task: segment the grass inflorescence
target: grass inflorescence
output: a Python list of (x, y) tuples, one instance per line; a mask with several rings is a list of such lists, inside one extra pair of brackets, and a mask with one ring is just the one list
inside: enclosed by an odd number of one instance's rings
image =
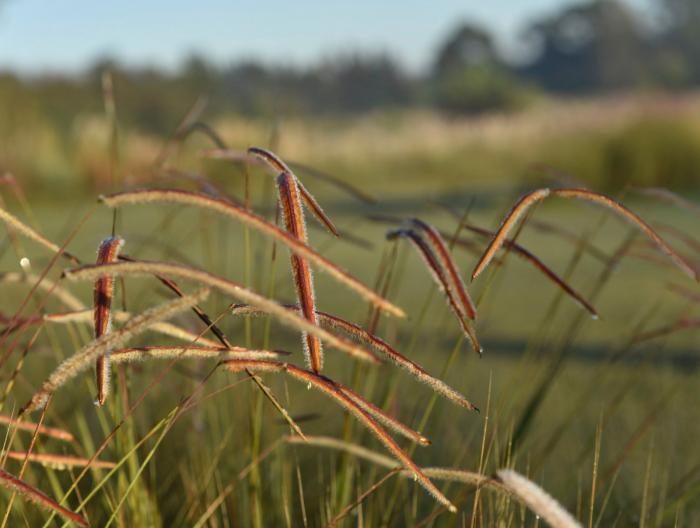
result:
[[(576, 337), (587, 329), (582, 309), (571, 315), (558, 302), (565, 295), (597, 319), (599, 296), (626, 255), (661, 250), (668, 264), (697, 281), (697, 263), (667, 241), (680, 241), (696, 254), (695, 240), (682, 229), (646, 221), (619, 200), (581, 187), (547, 187), (528, 192), (516, 202), (495, 232), (458, 210), (448, 223), (428, 211), (407, 211), (405, 216), (371, 213), (371, 219), (392, 225), (383, 238), (359, 221), (378, 202), (367, 189), (303, 163), (289, 162), (268, 148), (231, 149), (213, 127), (200, 120), (199, 103), (175, 131), (153, 163), (153, 180), (144, 186), (100, 195), (100, 209), (108, 209), (124, 238), (113, 234), (99, 244), (97, 258), (81, 258), (80, 231), (105, 232), (89, 214), (61, 244), (4, 207), (0, 211), (16, 256), (21, 258), (21, 270), (2, 270), (0, 287), (15, 295), (30, 288), (18, 307), (0, 306), (2, 365), (9, 361), (0, 422), (7, 433), (0, 455), (1, 466), (20, 465), (19, 471), (0, 469), (0, 485), (51, 512), (79, 525), (355, 525), (450, 525), (458, 522), (473, 526), (518, 526), (539, 518), (554, 526), (581, 526), (577, 519), (618, 520), (610, 511), (618, 488), (613, 487), (660, 413), (661, 403), (642, 417), (626, 417), (636, 427), (611, 463), (601, 445), (601, 433), (632, 393), (635, 379), (624, 362), (646, 341), (675, 338), (698, 327), (697, 317), (679, 313), (655, 326), (661, 299), (599, 366), (590, 367), (597, 385), (616, 391), (593, 435), (576, 418), (601, 402), (595, 387), (580, 388), (551, 427), (544, 412), (548, 394), (561, 378), (574, 384), (566, 368)], [(590, 232), (539, 222), (539, 232), (555, 235), (575, 251), (565, 269), (531, 239), (519, 241), (533, 206), (555, 196), (593, 202), (625, 219), (650, 242), (641, 251), (631, 230), (613, 253), (590, 241), (607, 223), (606, 213)], [(482, 342), (498, 351), (504, 315), (499, 296), (518, 299), (529, 286), (502, 272), (507, 254), (514, 253), (556, 285), (558, 294), (538, 328), (522, 309), (517, 313), (533, 336), (515, 345), (524, 356), (508, 379), (497, 376), (503, 359), (459, 354), (465, 340), (481, 356)], [(682, 478), (668, 468), (658, 489), (650, 476), (658, 455), (651, 441), (638, 510), (659, 525), (693, 511), (695, 467)], [(243, 176), (243, 197), (233, 196), (241, 181), (220, 182), (195, 168), (175, 166), (196, 131), (217, 148), (195, 156), (203, 170), (216, 163)], [(319, 181), (352, 199), (352, 217), (329, 215), (309, 189)], [(580, 441), (567, 451), (573, 468), (552, 477), (542, 469), (572, 433)], [(643, 192), (697, 214), (691, 201), (656, 187)], [(11, 498), (5, 525), (40, 517)], [(696, 285), (672, 283), (666, 289), (692, 306), (698, 303)], [(500, 380), (499, 401), (491, 401), (491, 383), (485, 414), (470, 413), (485, 399), (484, 378)], [(577, 274), (589, 257), (604, 269), (591, 284)], [(374, 289), (365, 282), (377, 248), (384, 250)], [(459, 248), (479, 257), (467, 286), (462, 278), (467, 265)], [(330, 406), (287, 384), (287, 378), (330, 398)], [(543, 302), (539, 284), (525, 305), (533, 313)], [(422, 257), (422, 269), (414, 275), (412, 258), (404, 240)], [(435, 290), (447, 303), (451, 315), (433, 305)], [(305, 210), (319, 222), (320, 234), (305, 224)], [(339, 255), (364, 265), (346, 272)], [(83, 405), (87, 393), (97, 394), (97, 406)], [(92, 302), (86, 302), (85, 281), (94, 285)], [(275, 258), (280, 247), (289, 251), (289, 261)], [(35, 244), (30, 260), (21, 238)], [(41, 419), (29, 422), (29, 413), (40, 410)], [(94, 364), (97, 376), (80, 376)], [(592, 475), (581, 470), (594, 459)], [(475, 281), (493, 263), (492, 274)], [(255, 171), (274, 176), (250, 179)], [(131, 255), (120, 252), (126, 238)], [(378, 442), (387, 454), (372, 449)]]

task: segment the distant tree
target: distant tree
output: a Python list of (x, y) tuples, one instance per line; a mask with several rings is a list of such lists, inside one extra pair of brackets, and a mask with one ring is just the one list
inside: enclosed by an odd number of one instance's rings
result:
[(525, 36), (538, 51), (533, 61), (520, 71), (548, 90), (559, 92), (581, 92), (615, 90), (629, 88), (637, 85), (644, 80), (646, 72), (646, 36), (640, 18), (625, 4), (616, 0), (593, 0), (567, 7), (559, 13), (536, 22), (527, 29)]
[(464, 23), (454, 30), (439, 49), (433, 68), (433, 84), (436, 104), (442, 109), (451, 113), (475, 113), (492, 110), (514, 109), (524, 105), (528, 91), (510, 71), (508, 66), (499, 54), (491, 34), (486, 30), (472, 23)]
[(655, 43), (658, 72), (667, 83), (673, 86), (687, 86), (700, 84), (700, 2), (696, 0), (657, 0), (657, 6), (661, 17), (659, 34)]
[(349, 54), (325, 61), (314, 73), (320, 85), (320, 89), (328, 106), (350, 112), (366, 111), (383, 106), (401, 106), (409, 100), (411, 89), (410, 83), (398, 64), (389, 56), (382, 54), (375, 55)]
[(449, 36), (438, 52), (434, 67), (435, 76), (442, 77), (464, 69), (478, 67), (486, 65), (491, 66), (502, 63), (490, 33), (481, 27), (471, 23), (464, 23), (458, 27)]

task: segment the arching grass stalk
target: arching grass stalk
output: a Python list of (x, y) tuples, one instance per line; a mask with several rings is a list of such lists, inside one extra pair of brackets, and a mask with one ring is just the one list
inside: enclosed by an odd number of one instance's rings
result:
[(397, 316), (404, 316), (404, 311), (382, 298), (344, 270), (334, 264), (301, 241), (264, 219), (244, 208), (231, 203), (201, 194), (175, 190), (146, 189), (137, 191), (125, 192), (101, 197), (101, 201), (110, 207), (119, 207), (123, 205), (144, 203), (165, 202), (202, 207), (232, 218), (274, 238), (279, 242), (285, 245), (297, 255), (307, 259), (331, 275), (335, 279), (351, 288), (364, 298), (370, 301), (384, 310)]
[(359, 421), (363, 423), (397, 458), (401, 464), (409, 470), (420, 484), (443, 505), (447, 506), (450, 511), (457, 511), (451, 503), (432, 483), (406, 454), (366, 410), (367, 408), (358, 404), (356, 399), (348, 396), (346, 392), (342, 390), (340, 385), (324, 377), (290, 364), (267, 361), (246, 361), (230, 360), (223, 363), (227, 368), (235, 372), (246, 368), (262, 372), (280, 372), (285, 373), (297, 380), (312, 386), (333, 399), (347, 410), (353, 413)]
[(47, 399), (59, 388), (64, 385), (84, 370), (88, 368), (89, 364), (106, 351), (116, 348), (146, 330), (152, 323), (170, 317), (187, 309), (193, 304), (205, 298), (209, 293), (209, 289), (203, 288), (192, 294), (150, 309), (133, 318), (120, 330), (106, 334), (90, 343), (81, 350), (61, 363), (46, 380), (32, 398), (21, 410), (20, 414), (42, 408), (46, 403)]
[(567, 198), (575, 198), (593, 202), (608, 208), (617, 213), (637, 227), (649, 237), (675, 264), (681, 270), (695, 280), (700, 280), (697, 270), (680, 255), (662, 238), (656, 232), (653, 228), (633, 212), (617, 201), (605, 195), (585, 189), (574, 188), (549, 189), (545, 188), (528, 193), (519, 199), (504, 219), (499, 229), (474, 269), (472, 279), (476, 278), (485, 268), (503, 243), (509, 232), (529, 207), (535, 203), (542, 200), (551, 194)]
[(214, 288), (234, 298), (254, 305), (273, 314), (282, 322), (292, 327), (317, 335), (331, 346), (336, 347), (349, 353), (366, 353), (360, 346), (337, 336), (317, 326), (312, 325), (307, 321), (277, 303), (250, 290), (237, 283), (196, 268), (172, 263), (144, 261), (123, 262), (101, 265), (88, 265), (65, 271), (65, 276), (70, 280), (92, 280), (104, 274), (158, 275), (183, 277)]

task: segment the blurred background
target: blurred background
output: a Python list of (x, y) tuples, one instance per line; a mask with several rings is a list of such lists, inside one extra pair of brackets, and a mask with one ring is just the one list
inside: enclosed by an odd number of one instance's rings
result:
[(232, 143), (242, 146), (276, 137), (282, 154), (336, 167), (336, 171), (356, 176), (371, 163), (406, 170), (398, 158), (415, 158), (423, 169), (439, 168), (443, 178), (498, 179), (524, 178), (531, 164), (555, 167), (599, 188), (618, 189), (627, 183), (693, 185), (700, 167), (695, 90), (700, 83), (700, 8), (694, 0), (606, 0), (602, 1), (526, 0), (487, 3), (454, 1), (386, 3), (363, 1), (330, 7), (320, 2), (271, 2), (262, 10), (250, 2), (203, 2), (195, 8), (183, 2), (111, 5), (80, 1), (69, 7), (32, 0), (0, 1), (0, 168), (14, 171), (24, 179), (61, 189), (68, 185), (99, 185), (104, 178), (99, 160), (109, 136), (104, 107), (103, 73), (111, 73), (118, 125), (124, 134), (119, 146), (123, 169), (134, 179), (153, 156), (159, 139), (172, 133), (189, 108), (205, 98), (204, 118)]
[[(275, 197), (273, 181), (239, 164), (202, 155), (214, 146), (206, 130), (213, 130), (230, 149), (265, 146), (299, 165), (299, 174), (344, 235), (336, 241), (309, 223), (310, 240), (319, 250), (408, 311), (408, 323), (381, 319), (376, 332), (482, 407), (483, 415), (458, 412), (442, 401), (423, 414), (431, 392), (388, 366), (352, 371), (359, 391), (432, 438), (434, 447), (416, 452), (418, 463), (492, 472), (511, 464), (549, 489), (578, 517), (598, 526), (700, 526), (700, 393), (697, 389), (700, 290), (631, 226), (608, 212), (572, 201), (546, 200), (517, 235), (519, 242), (596, 306), (601, 318), (595, 322), (529, 262), (508, 254), (469, 287), (479, 304), (478, 333), (486, 351), (482, 360), (470, 352), (424, 265), (408, 245), (384, 240), (394, 219), (419, 216), (449, 234), (461, 232), (454, 252), (465, 280), (490, 238), (477, 228), (494, 230), (519, 195), (538, 186), (585, 186), (620, 199), (657, 229), (694, 267), (700, 262), (700, 0), (561, 0), (349, 2), (95, 1), (0, 0), (0, 204), (60, 244), (100, 193), (136, 186), (178, 186), (244, 200), (262, 215), (274, 220)], [(120, 525), (192, 525), (206, 513), (208, 526), (284, 524), (309, 515), (309, 525), (320, 525), (380, 476), (359, 462), (302, 448), (263, 466), (257, 480), (225, 497), (230, 513), (207, 513), (228, 482), (287, 431), (273, 409), (240, 388), (232, 405), (211, 404), (165, 439), (142, 482), (134, 468), (87, 507), (100, 520), (131, 483), (138, 481)], [(285, 302), (295, 301), (286, 258), (271, 259), (270, 241), (205, 213), (178, 207), (131, 208), (115, 217), (101, 206), (68, 247), (87, 262), (115, 222), (130, 255), (191, 263), (244, 282)], [(49, 419), (81, 433), (81, 446), (100, 441), (120, 415), (99, 414), (91, 402), (94, 389), (88, 376), (54, 401)], [(381, 449), (330, 405), (306, 391), (269, 381), (312, 434), (326, 434)], [(431, 525), (434, 505), (416, 486), (392, 485), (365, 504), (366, 525)], [(129, 422), (141, 439), (203, 374), (192, 366), (167, 376)], [(56, 339), (39, 342), (39, 356), (30, 355), (17, 387), (16, 405), (22, 404), (57, 359), (75, 351), (76, 335), (61, 332)], [(368, 308), (320, 274), (316, 280), (320, 308), (365, 325)], [(0, 240), (1, 270), (18, 271), (18, 256), (29, 255), (36, 272), (50, 259), (41, 248), (20, 247), (11, 232)], [(269, 325), (222, 321), (237, 343), (267, 344)], [(537, 525), (535, 517), (503, 516), (497, 499), (489, 500), (475, 525)], [(127, 287), (130, 309), (150, 307), (169, 293), (146, 281)], [(460, 517), (439, 516), (437, 525), (454, 526), (477, 503), (469, 486), (453, 485), (449, 497), (460, 497)], [(1, 313), (7, 319), (22, 301), (28, 285), (9, 285)], [(299, 352), (298, 336), (273, 326), (272, 345)], [(327, 373), (349, 384), (347, 361), (330, 353)], [(130, 383), (146, 386), (157, 367), (130, 367)], [(226, 448), (242, 456), (225, 458), (211, 478), (209, 454)], [(113, 461), (125, 456), (126, 441), (104, 452)], [(207, 123), (185, 138), (183, 124)], [(477, 231), (458, 231), (464, 214)], [(210, 314), (224, 309), (226, 300), (214, 299)], [(63, 476), (62, 487), (51, 481), (57, 496), (71, 483)], [(384, 513), (388, 498), (397, 499), (394, 513)], [(89, 306), (91, 290), (76, 290)], [(35, 471), (35, 481), (48, 485), (44, 474)], [(140, 464), (148, 453), (134, 449)]]

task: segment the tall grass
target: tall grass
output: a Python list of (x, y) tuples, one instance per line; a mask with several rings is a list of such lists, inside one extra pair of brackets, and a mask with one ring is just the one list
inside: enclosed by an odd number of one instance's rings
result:
[[(1, 424), (8, 429), (1, 455), (6, 525), (53, 523), (54, 514), (81, 525), (193, 525), (522, 526), (542, 519), (554, 526), (629, 524), (638, 518), (648, 525), (699, 520), (698, 461), (681, 425), (694, 418), (692, 379), (644, 361), (665, 359), (637, 346), (652, 339), (681, 339), (697, 325), (694, 317), (669, 311), (696, 307), (697, 255), (682, 254), (655, 218), (644, 219), (621, 201), (584, 188), (550, 187), (527, 193), (492, 231), (484, 212), (458, 204), (457, 218), (431, 206), (407, 212), (406, 219), (378, 215), (368, 186), (344, 185), (342, 179), (301, 163), (288, 163), (268, 149), (231, 150), (213, 128), (200, 122), (196, 108), (161, 151), (143, 188), (121, 190), (100, 197), (100, 206), (67, 236), (44, 218), (45, 232), (30, 212), (15, 212), (16, 196), (0, 210), (9, 236), (3, 245), (0, 314), (4, 391)], [(191, 168), (176, 166), (191, 131), (203, 131), (219, 150), (205, 154), (226, 160), (231, 174), (241, 176), (239, 164), (254, 161), (246, 185), (204, 174), (163, 184), (162, 170), (185, 175)], [(566, 227), (571, 209), (544, 200), (547, 196), (573, 197), (604, 205), (597, 222), (580, 218)], [(653, 243), (649, 248), (672, 266), (626, 258), (639, 232)], [(538, 214), (562, 225), (546, 234), (528, 229), (533, 204), (542, 201)], [(513, 321), (528, 328), (515, 344), (519, 357), (503, 359)], [(675, 200), (667, 216), (693, 226), (693, 207)], [(508, 257), (512, 251), (559, 287), (549, 288)], [(604, 342), (596, 362), (583, 362), (587, 335)], [(302, 206), (312, 212), (327, 233), (316, 233), (304, 222)], [(400, 223), (388, 233), (365, 220), (367, 211), (383, 222)], [(319, 201), (306, 188), (324, 183), (334, 185)], [(650, 444), (646, 435), (662, 426), (671, 437)], [(113, 223), (110, 208), (121, 211), (116, 234), (103, 239)], [(632, 281), (641, 278), (664, 286), (644, 290)], [(465, 338), (484, 356), (462, 354)], [(609, 308), (632, 312), (624, 325)], [(561, 296), (571, 297), (586, 309), (573, 311)], [(423, 258), (418, 262), (399, 239), (405, 239)], [(653, 474), (662, 456), (668, 467), (663, 475)], [(640, 272), (624, 279), (615, 273), (621, 268)], [(670, 199), (668, 192), (650, 191), (651, 198)], [(692, 400), (680, 403), (670, 387)], [(290, 260), (276, 258), (279, 250), (289, 250)], [(124, 237), (130, 255), (119, 254)], [(95, 364), (97, 377), (82, 375)], [(97, 262), (90, 255), (100, 238)], [(473, 268), (471, 285), (461, 278)], [(330, 398), (319, 401), (309, 387)], [(276, 189), (262, 171), (272, 171)], [(85, 281), (95, 286), (91, 301)], [(614, 224), (619, 215), (632, 224)], [(327, 273), (311, 276), (311, 266)]]

